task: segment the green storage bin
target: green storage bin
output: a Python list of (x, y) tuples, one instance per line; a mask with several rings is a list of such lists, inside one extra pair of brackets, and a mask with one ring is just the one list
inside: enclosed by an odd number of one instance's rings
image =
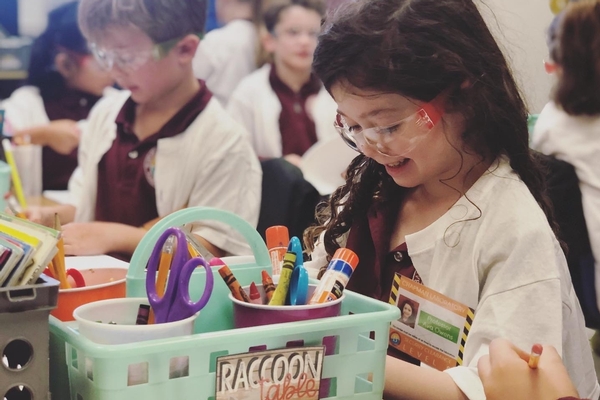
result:
[[(400, 314), (397, 307), (348, 291), (342, 305), (342, 316), (332, 318), (239, 329), (233, 328), (233, 307), (228, 297), (229, 289), (217, 275), (211, 299), (196, 321), (194, 335), (125, 345), (98, 345), (79, 335), (76, 323), (64, 323), (52, 317), (50, 321), (51, 343), (51, 389), (53, 398), (80, 400), (116, 400), (213, 399), (215, 395), (216, 371), (216, 358), (223, 355), (243, 353), (255, 348), (270, 349), (285, 348), (288, 344), (312, 346), (333, 340), (336, 348), (324, 357), (322, 379), (328, 379), (329, 393), (327, 398), (379, 400), (383, 397), (385, 363), (390, 325)], [(147, 233), (132, 258), (127, 278), (127, 297), (145, 296), (145, 267), (157, 239), (166, 228), (200, 220), (215, 220), (231, 226), (240, 232), (251, 246), (254, 256), (224, 258), (242, 286), (259, 279), (263, 269), (271, 272), (270, 258), (263, 240), (256, 230), (242, 219), (228, 212), (207, 208), (192, 208), (179, 211), (162, 220)], [(128, 367), (144, 363), (148, 371), (148, 383), (127, 386)], [(189, 375), (170, 379), (169, 367), (171, 359), (177, 357), (189, 357)], [(205, 279), (204, 269), (199, 269), (193, 274), (190, 289), (192, 298), (199, 298)]]

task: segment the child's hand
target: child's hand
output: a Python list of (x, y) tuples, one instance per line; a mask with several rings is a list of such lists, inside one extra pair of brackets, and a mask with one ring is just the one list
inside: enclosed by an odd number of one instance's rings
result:
[(296, 154), (288, 154), (283, 157), (284, 159), (293, 165), (297, 167), (299, 167), (301, 163), (302, 159), (302, 157)]
[(53, 227), (54, 221), (54, 213), (50, 213), (46, 207), (31, 206), (27, 208), (24, 212), (25, 216), (29, 221), (49, 227)]
[(63, 154), (69, 154), (79, 145), (80, 133), (77, 122), (70, 120), (65, 119), (53, 121), (46, 125), (26, 129), (15, 132), (14, 141), (18, 144), (36, 144), (44, 146), (48, 146), (58, 153)]
[(113, 243), (115, 239), (115, 231), (111, 229), (110, 224), (99, 222), (92, 222), (90, 223), (70, 223), (62, 227), (62, 237), (64, 242), (65, 254), (78, 256), (106, 254), (113, 251)]
[(483, 356), (478, 363), (479, 374), (484, 386), (484, 390), (488, 400), (536, 400), (557, 399), (570, 396), (578, 397), (577, 391), (573, 385), (559, 355), (553, 346), (544, 346), (543, 352), (539, 360), (538, 369), (532, 369), (528, 366), (529, 354), (515, 346), (505, 339), (495, 339), (490, 343), (489, 356)]

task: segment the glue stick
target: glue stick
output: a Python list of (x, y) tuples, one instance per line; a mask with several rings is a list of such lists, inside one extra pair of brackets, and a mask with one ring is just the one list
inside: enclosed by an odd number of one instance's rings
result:
[(272, 270), (272, 275), (280, 275), (284, 257), (286, 253), (288, 244), (290, 240), (288, 228), (284, 226), (270, 226), (265, 232), (267, 246), (271, 260)]
[(340, 298), (342, 293), (359, 261), (357, 256), (352, 250), (345, 248), (339, 248), (335, 253), (313, 294), (308, 304), (313, 304), (324, 303), (329, 301), (333, 301)]

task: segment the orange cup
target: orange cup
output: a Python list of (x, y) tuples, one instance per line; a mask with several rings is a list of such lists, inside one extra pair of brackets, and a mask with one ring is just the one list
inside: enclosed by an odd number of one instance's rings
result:
[(81, 288), (61, 289), (59, 291), (57, 307), (50, 314), (62, 321), (73, 321), (73, 311), (81, 305), (100, 300), (125, 297), (126, 293), (126, 280), (127, 268), (96, 268), (92, 269), (83, 269), (79, 270), (86, 282), (86, 286)]

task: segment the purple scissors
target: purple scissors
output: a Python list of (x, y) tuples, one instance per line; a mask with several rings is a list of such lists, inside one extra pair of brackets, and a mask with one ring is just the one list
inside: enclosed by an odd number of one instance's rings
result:
[[(195, 257), (190, 260), (185, 233), (179, 228), (173, 227), (167, 229), (159, 238), (150, 257), (147, 268), (146, 287), (148, 298), (154, 312), (156, 323), (172, 322), (191, 317), (205, 307), (209, 300), (214, 286), (214, 278), (209, 264), (201, 257)], [(172, 235), (176, 239), (176, 243), (166, 286), (164, 296), (160, 297), (156, 289), (156, 277), (165, 244)], [(202, 266), (206, 271), (206, 282), (202, 297), (196, 302), (191, 301), (189, 293), (189, 285), (192, 273), (198, 266)]]

